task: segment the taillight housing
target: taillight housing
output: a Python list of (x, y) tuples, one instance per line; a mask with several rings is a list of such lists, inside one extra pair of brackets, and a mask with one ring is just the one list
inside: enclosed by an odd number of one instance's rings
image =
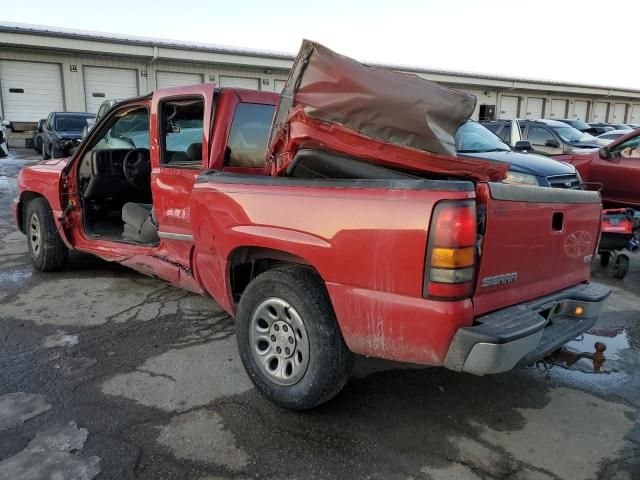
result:
[(459, 300), (471, 297), (473, 290), (477, 257), (477, 224), (476, 205), (472, 199), (462, 201), (444, 201), (437, 203), (434, 209), (430, 225), (426, 256), (423, 294), (424, 298), (451, 301)]

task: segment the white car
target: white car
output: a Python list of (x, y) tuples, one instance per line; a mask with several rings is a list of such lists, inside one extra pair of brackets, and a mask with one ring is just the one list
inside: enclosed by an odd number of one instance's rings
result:
[(8, 156), (8, 140), (5, 129), (6, 126), (9, 126), (9, 122), (4, 120), (0, 116), (0, 158)]
[(631, 132), (631, 130), (613, 130), (604, 133), (596, 137), (596, 142), (600, 145), (606, 146), (618, 138)]

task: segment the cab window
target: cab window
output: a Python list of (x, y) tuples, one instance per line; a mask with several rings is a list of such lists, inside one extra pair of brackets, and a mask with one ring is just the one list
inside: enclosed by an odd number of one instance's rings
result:
[(640, 159), (640, 135), (636, 135), (636, 136), (625, 141), (617, 145), (611, 149), (611, 155), (615, 157), (632, 158), (636, 158)]
[(273, 105), (268, 105), (245, 103), (241, 103), (236, 107), (225, 153), (225, 165), (235, 167), (247, 167), (251, 168), (264, 167), (267, 143), (275, 108)]
[(161, 119), (160, 126), (162, 149), (162, 165), (173, 166), (191, 168), (200, 168), (202, 163), (204, 111), (204, 102), (202, 98), (187, 98), (164, 102), (161, 106)]

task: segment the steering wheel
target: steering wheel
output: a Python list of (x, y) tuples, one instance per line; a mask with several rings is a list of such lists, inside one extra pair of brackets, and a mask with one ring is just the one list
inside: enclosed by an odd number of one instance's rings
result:
[(127, 182), (133, 187), (137, 189), (144, 189), (149, 187), (151, 171), (150, 156), (149, 150), (145, 148), (135, 148), (128, 151), (123, 160), (123, 174)]

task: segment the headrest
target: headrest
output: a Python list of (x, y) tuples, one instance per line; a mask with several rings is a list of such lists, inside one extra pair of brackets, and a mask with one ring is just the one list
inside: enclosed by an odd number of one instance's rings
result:
[(197, 142), (199, 143), (194, 143), (190, 144), (185, 153), (189, 161), (198, 161), (202, 160), (202, 142)]

